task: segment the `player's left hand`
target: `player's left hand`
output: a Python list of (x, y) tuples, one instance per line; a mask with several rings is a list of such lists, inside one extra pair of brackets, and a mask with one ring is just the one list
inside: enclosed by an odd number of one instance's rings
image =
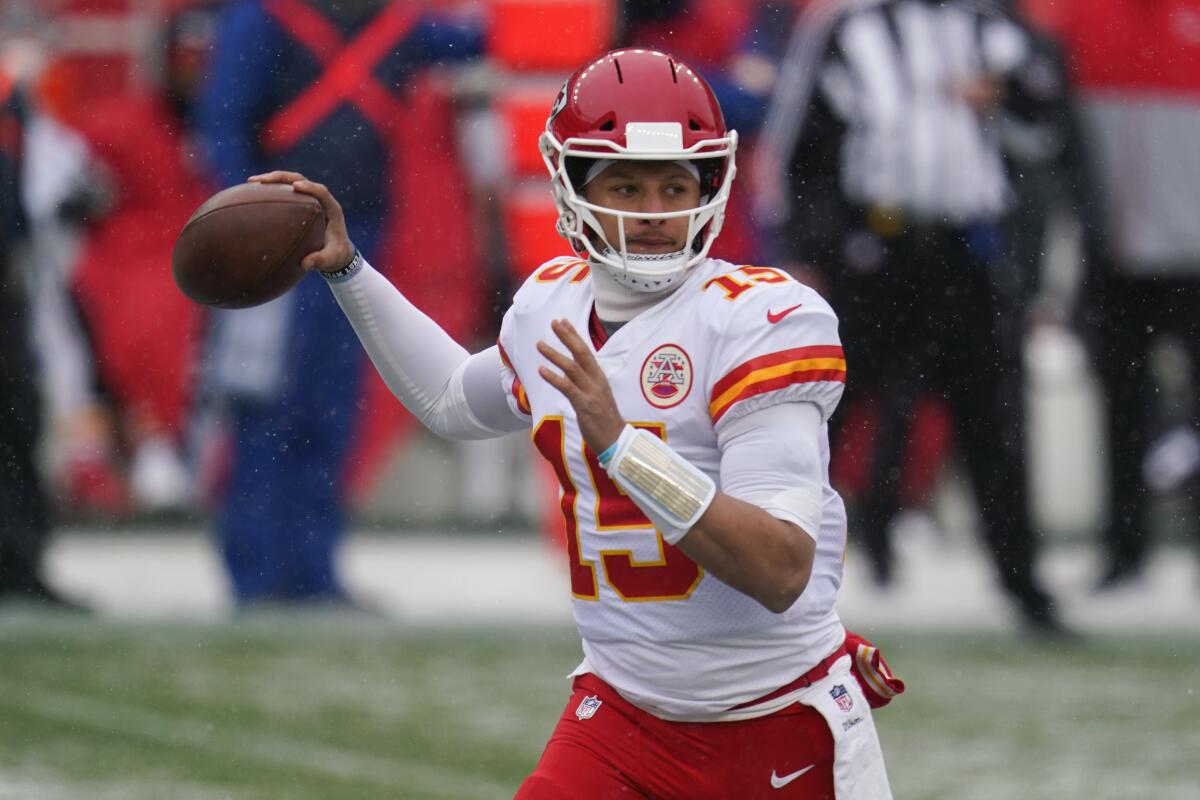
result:
[(308, 180), (301, 173), (285, 170), (278, 170), (250, 176), (247, 181), (254, 183), (286, 183), (291, 185), (294, 191), (313, 196), (320, 203), (326, 219), (324, 244), (322, 248), (305, 256), (300, 265), (305, 269), (334, 272), (348, 265), (355, 254), (355, 248), (349, 237), (342, 207), (325, 185)]
[(595, 453), (600, 454), (618, 439), (625, 424), (619, 412), (608, 380), (591, 350), (575, 328), (567, 320), (555, 320), (551, 322), (551, 329), (568, 350), (569, 355), (562, 353), (540, 339), (537, 344), (538, 351), (563, 373), (558, 373), (545, 366), (538, 367), (541, 377), (565, 395), (574, 408), (584, 440)]

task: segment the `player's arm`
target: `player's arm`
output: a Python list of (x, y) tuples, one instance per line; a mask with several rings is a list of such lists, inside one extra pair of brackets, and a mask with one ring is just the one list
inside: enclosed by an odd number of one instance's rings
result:
[(721, 487), (706, 511), (677, 544), (691, 558), (726, 583), (746, 593), (778, 614), (790, 608), (808, 586), (821, 522), (823, 479), (819, 441), (823, 422), (818, 406), (805, 402), (789, 402), (754, 411), (726, 424), (719, 433)]
[[(820, 411), (806, 403), (784, 404), (795, 411), (780, 412), (770, 408), (747, 415), (723, 430), (722, 477), (757, 503), (717, 490), (713, 481), (654, 436), (625, 425), (605, 375), (577, 331), (564, 320), (551, 323), (567, 354), (542, 341), (537, 348), (558, 371), (543, 365), (540, 376), (564, 394), (575, 409), (583, 436), (617, 483), (650, 519), (666, 540), (682, 549), (691, 559), (719, 579), (777, 613), (788, 610), (806, 588), (812, 568), (819, 515), (819, 452)], [(778, 468), (798, 474), (796, 485), (787, 489), (771, 489), (771, 481), (779, 481)], [(776, 474), (761, 486), (770, 492), (764, 497), (753, 484), (760, 474)], [(755, 464), (765, 467), (766, 473), (758, 473)]]
[(415, 306), (357, 253), (348, 235), (341, 207), (328, 189), (293, 172), (279, 171), (251, 177), (250, 181), (290, 183), (296, 190), (318, 198), (327, 217), (324, 247), (302, 259), (302, 267), (324, 273), (335, 296), (385, 383), (409, 411), (438, 435), (456, 439), (489, 438), (528, 428), (528, 420), (512, 412), (503, 389), (501, 359), (496, 346), (472, 355)]

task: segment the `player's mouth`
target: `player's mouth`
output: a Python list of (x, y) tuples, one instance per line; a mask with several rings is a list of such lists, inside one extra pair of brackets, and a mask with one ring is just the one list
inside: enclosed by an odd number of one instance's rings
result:
[(673, 238), (662, 236), (646, 236), (629, 238), (626, 245), (629, 252), (634, 253), (655, 254), (676, 252), (680, 247)]

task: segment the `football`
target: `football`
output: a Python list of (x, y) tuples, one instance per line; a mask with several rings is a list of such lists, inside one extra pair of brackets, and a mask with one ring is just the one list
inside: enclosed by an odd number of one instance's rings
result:
[(197, 303), (225, 309), (246, 308), (264, 303), (285, 293), (305, 275), (300, 263), (304, 256), (323, 247), (325, 217), (319, 202), (312, 196), (294, 191), (289, 184), (244, 183), (218, 192), (201, 205), (188, 220), (177, 237), (172, 256), (173, 279), (184, 294)]

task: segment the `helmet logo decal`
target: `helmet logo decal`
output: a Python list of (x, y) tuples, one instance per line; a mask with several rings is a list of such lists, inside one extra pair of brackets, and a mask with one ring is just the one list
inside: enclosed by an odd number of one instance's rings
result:
[(641, 371), (641, 386), (644, 397), (654, 408), (665, 409), (678, 405), (689, 395), (693, 380), (693, 370), (689, 355), (680, 347), (673, 344), (665, 344), (657, 348), (646, 358)]
[(548, 120), (548, 122), (552, 122), (559, 113), (565, 108), (567, 101), (567, 97), (569, 78), (561, 88), (551, 108)]

